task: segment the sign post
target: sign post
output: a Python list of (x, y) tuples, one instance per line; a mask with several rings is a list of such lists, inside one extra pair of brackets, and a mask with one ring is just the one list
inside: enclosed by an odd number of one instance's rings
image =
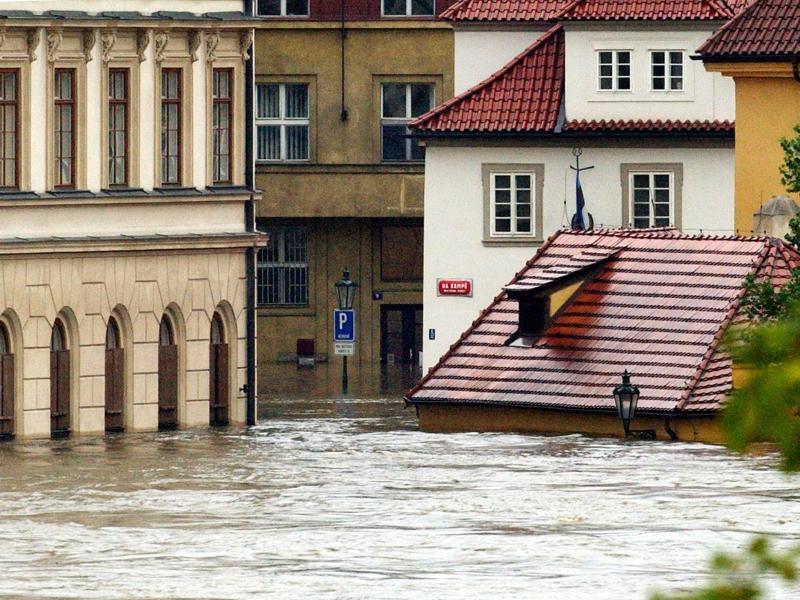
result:
[(354, 347), (356, 338), (355, 311), (352, 309), (334, 310), (334, 329), (333, 333), (334, 345), (334, 354), (343, 357), (343, 369), (342, 376), (343, 392), (347, 393), (348, 384), (347, 361), (347, 356), (354, 356)]

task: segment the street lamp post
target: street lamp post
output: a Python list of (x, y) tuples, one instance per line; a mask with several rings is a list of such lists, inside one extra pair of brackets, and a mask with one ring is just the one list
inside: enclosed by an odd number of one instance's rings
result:
[(630, 430), (630, 424), (635, 416), (638, 405), (640, 394), (639, 388), (631, 383), (631, 375), (626, 369), (622, 377), (622, 383), (614, 388), (613, 393), (618, 415), (623, 424), (626, 438), (631, 437), (652, 440), (656, 439), (656, 434), (654, 430)]
[[(356, 291), (358, 284), (352, 281), (349, 270), (346, 267), (343, 271), (342, 278), (334, 284), (337, 297), (338, 307), (341, 310), (352, 310), (355, 298)], [(347, 355), (343, 355), (342, 380), (342, 385), (343, 393), (347, 393), (348, 389)]]

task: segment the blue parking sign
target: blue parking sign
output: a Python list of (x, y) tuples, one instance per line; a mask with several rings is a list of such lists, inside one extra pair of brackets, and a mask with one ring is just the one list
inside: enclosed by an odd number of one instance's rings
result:
[(355, 310), (334, 310), (334, 342), (355, 342), (356, 338), (355, 317)]

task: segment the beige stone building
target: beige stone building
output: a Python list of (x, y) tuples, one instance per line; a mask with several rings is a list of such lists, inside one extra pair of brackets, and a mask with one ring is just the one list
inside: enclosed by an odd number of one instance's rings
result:
[(239, 0), (87, 1), (5, 3), (0, 46), (0, 435), (22, 437), (98, 433), (110, 430), (141, 431), (253, 420), (254, 319), (247, 319), (255, 248), (264, 241), (253, 229), (254, 196), (248, 174), (247, 64), (252, 44), (252, 25)]

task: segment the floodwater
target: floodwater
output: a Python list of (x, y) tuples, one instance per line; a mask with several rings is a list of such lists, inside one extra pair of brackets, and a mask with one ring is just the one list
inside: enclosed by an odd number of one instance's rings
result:
[[(0, 598), (493, 598), (582, 599), (646, 599), (649, 591), (688, 587), (704, 580), (709, 553), (718, 548), (734, 549), (757, 533), (771, 533), (781, 546), (800, 540), (800, 480), (777, 473), (773, 456), (737, 458), (713, 446), (591, 439), (578, 436), (432, 435), (417, 431), (413, 411), (404, 409), (397, 393), (378, 386), (367, 394), (357, 378), (352, 395), (341, 400), (312, 397), (331, 393), (333, 372), (323, 369), (316, 374), (285, 374), (312, 381), (298, 398), (276, 384), (262, 408), (263, 423), (251, 430), (229, 429), (3, 444), (0, 450)], [(773, 598), (797, 598), (798, 591), (775, 586)]]

